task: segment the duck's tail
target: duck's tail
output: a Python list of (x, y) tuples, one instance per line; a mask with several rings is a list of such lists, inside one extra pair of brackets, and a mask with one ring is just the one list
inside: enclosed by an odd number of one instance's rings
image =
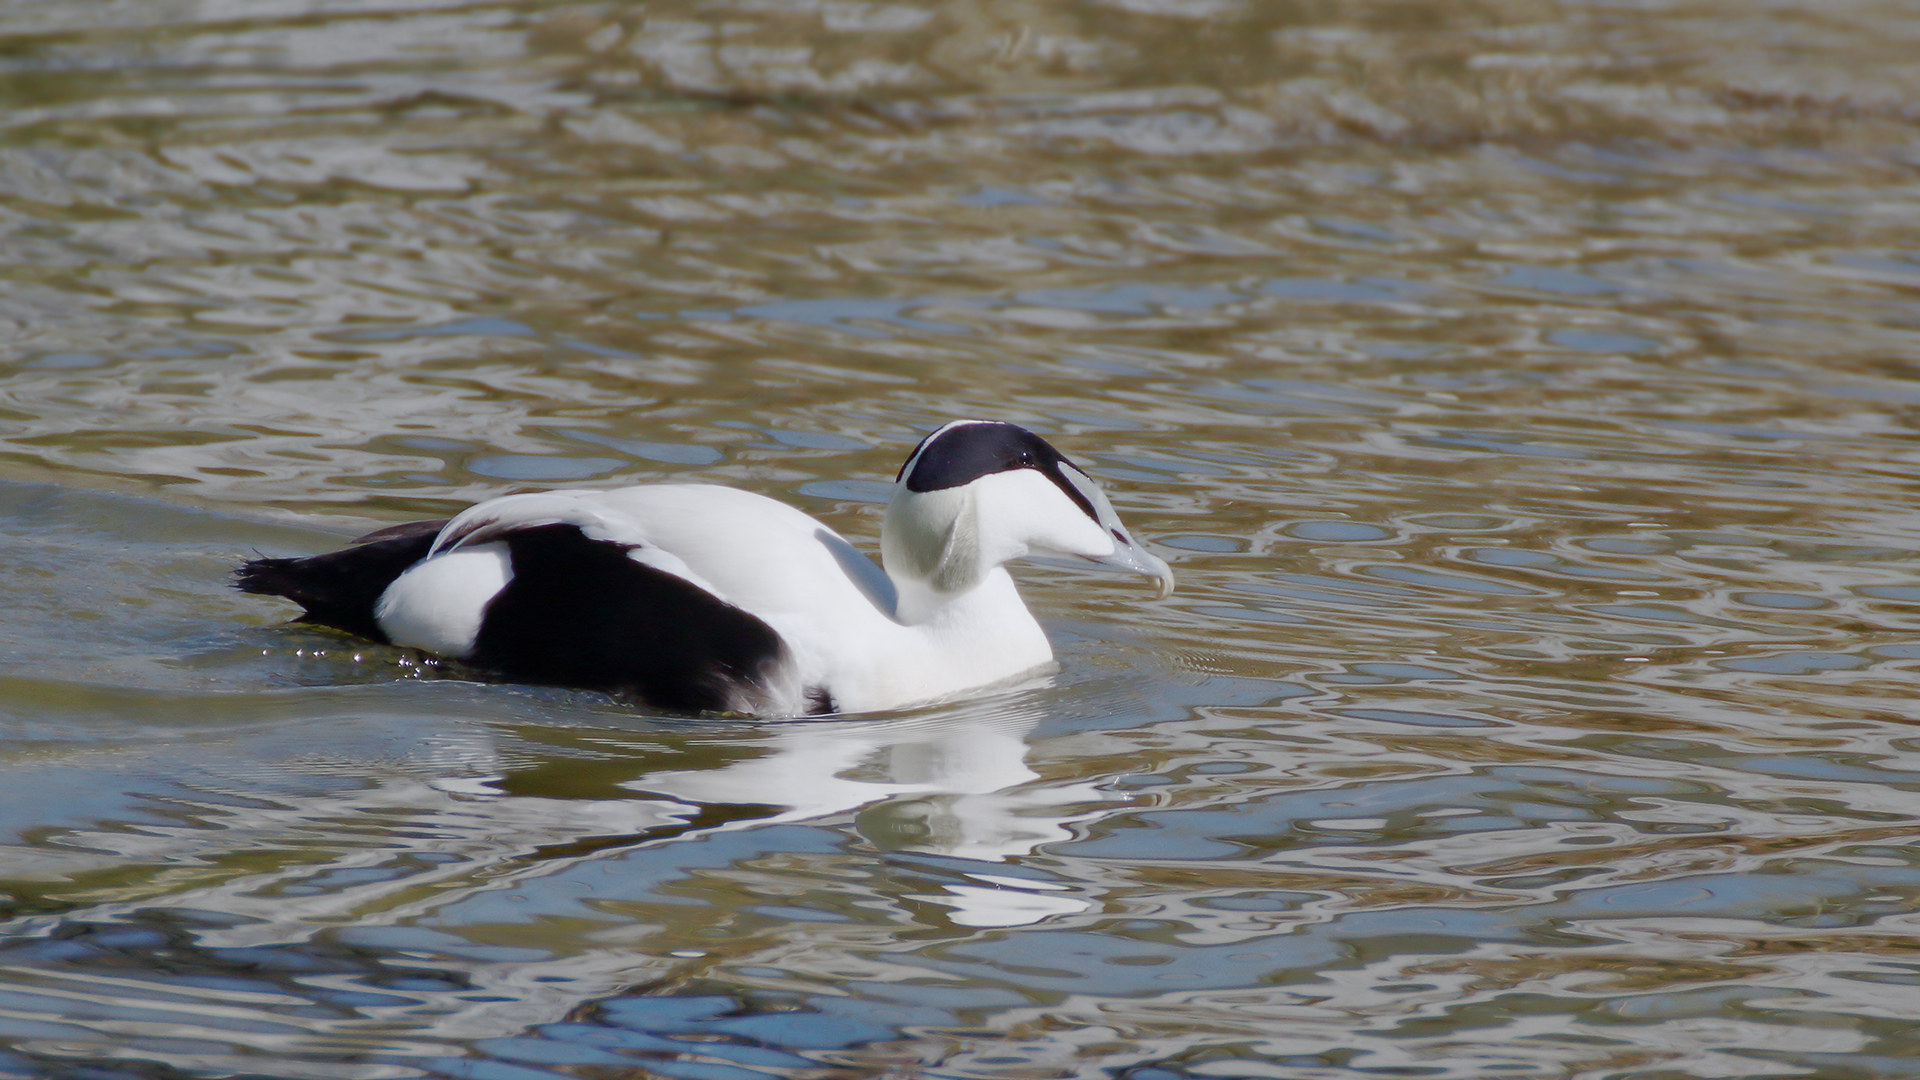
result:
[(291, 558), (264, 558), (247, 561), (235, 571), (234, 586), (244, 592), (279, 596), (295, 601), (306, 610), (301, 618), (380, 641), (387, 640), (375, 620), (375, 606), (393, 581), (427, 554), (444, 521), (410, 523), (383, 529), (357, 539), (353, 546), (320, 555)]

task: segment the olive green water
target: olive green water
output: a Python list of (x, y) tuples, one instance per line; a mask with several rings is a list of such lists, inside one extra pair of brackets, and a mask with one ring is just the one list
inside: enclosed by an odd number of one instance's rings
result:
[[(676, 0), (644, 4), (423, 0), (15, 0), (0, 5), (0, 1077), (106, 1078), (1173, 1077), (1881, 1077), (1920, 1073), (1920, 440), (1920, 9), (1890, 0), (1784, 3)], [(323, 550), (368, 525), (436, 514), (511, 488), (674, 479), (726, 482), (793, 501), (873, 550), (884, 483), (920, 433), (961, 414), (1032, 425), (1099, 477), (1141, 540), (1176, 564), (1182, 589), (1159, 603), (1137, 582), (1041, 565), (1021, 574), (1063, 662), (1049, 684), (912, 713), (782, 725), (651, 717), (596, 696), (473, 682), (404, 653), (286, 624), (290, 607), (225, 588), (238, 559)]]

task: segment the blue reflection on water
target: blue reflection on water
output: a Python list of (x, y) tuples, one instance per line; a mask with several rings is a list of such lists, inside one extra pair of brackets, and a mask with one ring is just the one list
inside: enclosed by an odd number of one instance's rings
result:
[(954, 201), (967, 205), (982, 207), (990, 207), (1004, 205), (1026, 205), (1045, 206), (1054, 205), (1051, 200), (1029, 193), (998, 187), (986, 186), (973, 193), (956, 196)]
[(1591, 455), (1577, 448), (1543, 443), (1531, 440), (1521, 435), (1496, 432), (1477, 432), (1456, 430), (1433, 435), (1410, 438), (1409, 442), (1419, 446), (1455, 447), (1480, 450), (1494, 453), (1565, 459), (1585, 459)]
[(109, 362), (104, 357), (90, 353), (63, 352), (43, 354), (20, 365), (21, 367), (42, 370), (70, 370), (102, 366)]
[(569, 438), (613, 449), (647, 460), (665, 463), (700, 465), (716, 463), (724, 456), (720, 450), (710, 446), (695, 444), (665, 443), (624, 439), (580, 429), (560, 429), (559, 433)]
[(1327, 521), (1307, 521), (1292, 523), (1284, 528), (1285, 534), (1304, 540), (1341, 542), (1362, 542), (1386, 539), (1393, 535), (1389, 530), (1363, 523), (1331, 520)]
[(492, 478), (526, 481), (555, 481), (584, 479), (617, 471), (627, 466), (627, 462), (617, 459), (590, 457), (566, 457), (543, 455), (489, 455), (469, 459), (463, 464), (467, 471)]
[(930, 301), (919, 299), (887, 299), (820, 298), (803, 300), (793, 300), (747, 306), (738, 309), (738, 314), (753, 318), (817, 325), (860, 336), (883, 336), (883, 332), (864, 323), (877, 322), (915, 330), (951, 334), (972, 332), (969, 327), (905, 315), (909, 309), (924, 306)]
[(1563, 329), (1550, 332), (1544, 337), (1548, 343), (1559, 347), (1587, 352), (1635, 354), (1659, 347), (1660, 341), (1626, 333), (1575, 329)]
[(797, 489), (798, 493), (807, 496), (834, 500), (881, 504), (886, 504), (892, 493), (893, 485), (885, 482), (862, 480), (824, 480), (807, 482)]
[(1291, 300), (1369, 303), (1403, 301), (1430, 291), (1427, 287), (1413, 283), (1384, 279), (1366, 279), (1351, 282), (1334, 279), (1310, 278), (1275, 278), (1265, 282), (1259, 287), (1262, 294)]
[(1063, 308), (1104, 314), (1147, 315), (1164, 308), (1205, 309), (1244, 299), (1241, 294), (1221, 289), (1182, 287), (1134, 283), (1106, 288), (1064, 288), (1021, 291), (1014, 296), (1015, 301), (1026, 305)]
[(433, 325), (358, 329), (341, 332), (335, 335), (339, 340), (361, 342), (394, 341), (414, 338), (470, 335), (494, 337), (530, 337), (536, 333), (532, 328), (518, 321), (496, 317), (473, 317)]
[(1723, 669), (1781, 675), (1809, 675), (1827, 671), (1850, 670), (1865, 666), (1870, 662), (1864, 658), (1851, 654), (1815, 651), (1779, 653), (1774, 655), (1717, 659), (1710, 662), (1715, 666)]
[(1593, 297), (1611, 295), (1626, 291), (1623, 286), (1575, 270), (1547, 267), (1519, 266), (1508, 270), (1492, 283), (1498, 286), (1529, 291), (1547, 292), (1565, 297)]
[(1334, 709), (1336, 715), (1365, 720), (1430, 727), (1454, 727), (1459, 728), (1500, 726), (1494, 722), (1462, 716), (1410, 710), (1375, 709)]

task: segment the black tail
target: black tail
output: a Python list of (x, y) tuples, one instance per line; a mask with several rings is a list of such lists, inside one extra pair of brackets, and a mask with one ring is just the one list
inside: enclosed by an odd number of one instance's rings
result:
[(257, 559), (246, 562), (235, 573), (235, 586), (244, 592), (285, 597), (305, 607), (304, 619), (380, 641), (387, 640), (374, 619), (375, 607), (384, 591), (398, 576), (426, 555), (444, 521), (412, 523), (383, 529), (358, 539), (351, 547), (311, 557)]

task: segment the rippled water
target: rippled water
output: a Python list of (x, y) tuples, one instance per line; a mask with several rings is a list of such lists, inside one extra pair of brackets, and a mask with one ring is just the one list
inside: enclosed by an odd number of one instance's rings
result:
[[(1920, 13), (1905, 3), (1319, 3), (1242, 0), (676, 0), (639, 4), (439, 0), (11, 0), (0, 23), (0, 1077), (1013, 1077), (1904, 1077), (1920, 1057), (1920, 706), (1920, 513)], [(918, 434), (957, 414), (1029, 423), (1104, 480), (1136, 534), (1177, 565), (1182, 591), (1157, 603), (1136, 583), (1043, 566), (1022, 575), (1063, 659), (1051, 683), (947, 708), (812, 723), (756, 724), (650, 717), (591, 695), (469, 682), (400, 652), (285, 623), (291, 609), (225, 587), (240, 558), (323, 550), (356, 531), (524, 486), (678, 478), (726, 482), (792, 500), (872, 549), (883, 486)]]

